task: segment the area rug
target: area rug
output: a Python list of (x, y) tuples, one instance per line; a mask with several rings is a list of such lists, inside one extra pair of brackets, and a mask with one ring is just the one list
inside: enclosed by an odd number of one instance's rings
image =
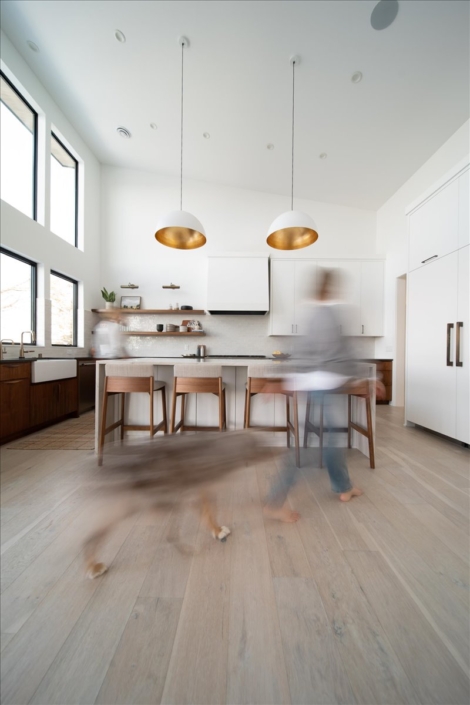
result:
[(48, 450), (93, 450), (95, 437), (95, 411), (90, 411), (77, 418), (69, 419), (27, 436), (11, 443), (7, 447), (13, 449)]

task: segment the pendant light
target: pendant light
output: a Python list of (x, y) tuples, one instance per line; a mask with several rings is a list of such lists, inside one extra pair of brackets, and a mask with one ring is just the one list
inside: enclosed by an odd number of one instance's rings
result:
[(180, 173), (180, 210), (167, 213), (158, 220), (155, 236), (156, 240), (160, 243), (168, 247), (183, 250), (195, 249), (203, 246), (206, 242), (206, 236), (202, 225), (197, 218), (190, 213), (182, 210), (182, 185), (183, 163), (183, 105), (184, 49), (189, 46), (189, 40), (185, 37), (179, 37), (178, 42), (181, 47), (181, 146)]
[(294, 55), (290, 60), (292, 67), (292, 84), (293, 88), (292, 97), (292, 166), (291, 189), (291, 210), (284, 213), (277, 217), (271, 225), (268, 232), (267, 243), (270, 247), (280, 250), (294, 250), (306, 247), (314, 243), (318, 238), (318, 233), (314, 221), (308, 214), (298, 211), (293, 210), (294, 176), (294, 123), (295, 91), (295, 67), (300, 61), (300, 57)]

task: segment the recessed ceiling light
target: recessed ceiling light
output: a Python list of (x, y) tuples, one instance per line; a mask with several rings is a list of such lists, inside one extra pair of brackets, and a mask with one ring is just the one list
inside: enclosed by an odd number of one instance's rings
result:
[(321, 153), (319, 156), (319, 158), (323, 160), (327, 158), (327, 153)]
[(126, 37), (122, 31), (120, 30), (115, 30), (115, 31), (114, 35), (117, 41), (121, 43), (125, 43), (126, 41)]
[(398, 14), (399, 6), (397, 0), (380, 0), (374, 8), (371, 15), (371, 26), (376, 30), (381, 30), (390, 26), (393, 22)]
[(353, 73), (351, 77), (351, 81), (354, 83), (358, 83), (362, 81), (363, 76), (362, 72), (358, 71), (357, 71)]
[(33, 41), (29, 40), (28, 39), (27, 44), (32, 51), (36, 53), (39, 53), (39, 48)]
[(270, 142), (267, 146), (267, 149), (271, 151), (274, 149), (274, 145), (271, 143)]
[(210, 139), (210, 133), (206, 132), (205, 133), (204, 131), (203, 136), (205, 139)]
[(127, 128), (121, 126), (117, 128), (117, 130), (118, 134), (122, 137), (128, 139), (131, 137), (131, 134), (129, 130), (127, 130)]
[(153, 130), (157, 130), (158, 128), (158, 127), (155, 122), (154, 124), (153, 122), (151, 123), (150, 124), (150, 128)]

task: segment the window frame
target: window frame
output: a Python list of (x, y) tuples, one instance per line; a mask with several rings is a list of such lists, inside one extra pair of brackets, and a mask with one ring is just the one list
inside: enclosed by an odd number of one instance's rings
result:
[[(34, 120), (34, 126), (33, 139), (34, 143), (33, 154), (33, 172), (32, 176), (33, 180), (33, 199), (32, 220), (37, 221), (38, 217), (38, 134), (38, 113), (15, 85), (6, 75), (4, 71), (0, 70), (0, 76), (10, 87), (17, 95), (24, 104), (30, 109), (33, 114)], [(4, 104), (10, 112), (13, 112), (6, 103)]]
[[(77, 347), (78, 331), (78, 282), (70, 277), (51, 269), (50, 272), (50, 277), (55, 276), (71, 283), (74, 285), (73, 290), (73, 333), (72, 344), (69, 345), (61, 343), (53, 343), (51, 338), (51, 346), (56, 347), (66, 347), (68, 348)], [(51, 318), (52, 316), (52, 298), (51, 300)], [(52, 332), (52, 319), (51, 321), (51, 334)]]
[[(34, 334), (30, 343), (28, 344), (35, 346), (37, 345), (37, 306), (36, 302), (37, 298), (37, 263), (23, 256), (13, 252), (2, 246), (0, 246), (0, 253), (6, 256), (9, 256), (26, 264), (31, 266), (31, 322), (32, 320), (31, 329)], [(14, 343), (14, 345), (20, 345), (20, 341), (19, 343)]]
[[(75, 206), (74, 229), (75, 234), (73, 247), (78, 248), (78, 226), (79, 190), (79, 161), (62, 142), (52, 128), (50, 132), (52, 143), (52, 138), (56, 140), (59, 144), (75, 163)], [(50, 199), (50, 207), (52, 211), (52, 190), (51, 188)], [(51, 145), (50, 156), (53, 157), (52, 151), (52, 147)], [(59, 237), (61, 236), (56, 233), (53, 233)]]

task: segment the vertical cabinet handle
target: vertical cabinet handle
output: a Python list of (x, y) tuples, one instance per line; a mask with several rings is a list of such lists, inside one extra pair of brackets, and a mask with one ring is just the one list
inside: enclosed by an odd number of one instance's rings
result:
[(452, 323), (448, 323), (447, 326), (447, 335), (446, 356), (446, 362), (447, 366), (453, 366), (454, 363), (450, 360), (451, 354), (451, 337), (452, 329), (454, 328), (454, 324)]
[(463, 363), (461, 359), (460, 358), (460, 343), (461, 339), (460, 336), (460, 332), (464, 325), (463, 322), (457, 322), (456, 325), (456, 366), (463, 367)]

